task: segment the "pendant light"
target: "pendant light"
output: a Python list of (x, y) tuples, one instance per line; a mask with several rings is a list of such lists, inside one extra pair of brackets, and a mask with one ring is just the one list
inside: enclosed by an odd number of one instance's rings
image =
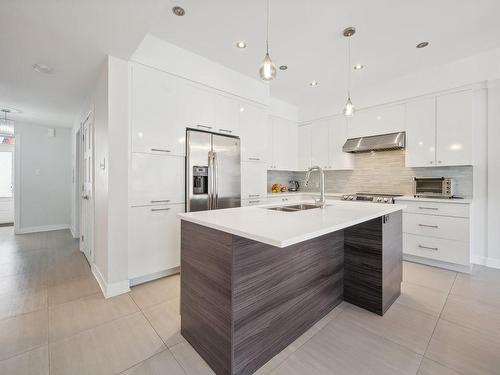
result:
[(355, 34), (356, 30), (354, 27), (349, 27), (344, 30), (343, 35), (347, 38), (348, 42), (348, 56), (347, 60), (348, 80), (348, 90), (347, 92), (348, 96), (346, 104), (343, 111), (345, 117), (353, 117), (355, 110), (355, 108), (351, 100), (350, 94), (351, 88), (351, 45), (350, 41), (352, 36)]
[(14, 121), (7, 118), (7, 114), (11, 112), (10, 110), (6, 109), (1, 109), (0, 111), (4, 113), (4, 119), (0, 118), (0, 135), (5, 136), (13, 136), (14, 134)]
[(269, 55), (269, 35), (270, 13), (270, 3), (269, 5), (270, 0), (267, 0), (267, 18), (266, 41), (266, 54), (264, 59), (259, 68), (259, 74), (261, 79), (265, 81), (269, 81), (273, 80), (276, 76), (276, 65), (272, 61)]

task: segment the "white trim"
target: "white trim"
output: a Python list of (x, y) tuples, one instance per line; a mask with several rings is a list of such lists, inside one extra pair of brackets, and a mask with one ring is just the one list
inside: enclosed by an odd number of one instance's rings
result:
[(421, 257), (403, 253), (403, 260), (409, 261), (411, 262), (418, 263), (450, 270), (458, 272), (467, 273), (471, 273), (472, 266), (468, 266), (439, 261)]
[(58, 230), (71, 229), (69, 224), (55, 224), (51, 225), (30, 227), (19, 228), (18, 225), (16, 230), (15, 228), (15, 233), (18, 234), (34, 233), (39, 232), (53, 231)]
[(73, 226), (71, 225), (69, 225), (69, 228), (73, 238), (76, 239), (80, 237), (77, 235), (75, 235)]
[(472, 263), (474, 264), (486, 266), (488, 267), (500, 269), (500, 259), (496, 258), (492, 258), (479, 256), (473, 256), (472, 259)]
[(110, 284), (106, 282), (99, 269), (93, 262), (91, 268), (92, 273), (98, 283), (105, 298), (110, 298), (119, 295), (127, 293), (130, 291), (130, 285), (129, 280), (125, 280), (118, 282)]
[(495, 79), (497, 80), (493, 80), (487, 81), (487, 87), (489, 88), (493, 88), (499, 86), (500, 86), (500, 79)]
[(181, 273), (180, 272), (180, 266), (176, 267), (151, 274), (130, 279), (130, 286), (134, 286), (161, 278), (168, 276)]
[(14, 195), (13, 193), (14, 201), (14, 233), (20, 233), (21, 211), (21, 193), (20, 195), (21, 187), (21, 178), (20, 180), (21, 172), (21, 135), (15, 132), (14, 162)]

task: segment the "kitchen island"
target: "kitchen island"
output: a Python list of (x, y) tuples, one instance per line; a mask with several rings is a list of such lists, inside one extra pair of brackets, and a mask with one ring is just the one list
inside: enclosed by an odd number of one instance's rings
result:
[(179, 214), (181, 221), (181, 333), (217, 374), (251, 374), (286, 347), (344, 300), (380, 315), (384, 314), (400, 294), (402, 274), (402, 210), (404, 206), (399, 205), (336, 201), (327, 201), (327, 207), (293, 211), (274, 210), (267, 206), (258, 206)]

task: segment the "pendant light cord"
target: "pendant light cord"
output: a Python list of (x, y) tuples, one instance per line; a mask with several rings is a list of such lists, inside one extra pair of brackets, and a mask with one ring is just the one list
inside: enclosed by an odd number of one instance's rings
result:
[(348, 39), (348, 98), (350, 98), (351, 82), (351, 42), (351, 36), (349, 36)]
[(269, 52), (269, 33), (270, 15), (270, 0), (267, 0), (267, 19), (266, 38), (266, 54), (270, 53)]

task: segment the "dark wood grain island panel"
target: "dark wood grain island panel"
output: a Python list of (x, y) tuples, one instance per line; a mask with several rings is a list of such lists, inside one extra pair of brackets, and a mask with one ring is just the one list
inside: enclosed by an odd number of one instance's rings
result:
[(344, 249), (344, 300), (378, 314), (382, 316), (399, 296), (402, 278), (402, 214), (400, 210), (396, 212), (344, 229), (345, 242)]
[(233, 284), (233, 312), (234, 326), (233, 341), (234, 351), (233, 374), (251, 374), (290, 344), (324, 316), (343, 300), (343, 251), (344, 241), (343, 232), (339, 231), (284, 248), (280, 248), (239, 237), (234, 237), (233, 248), (234, 261)]

